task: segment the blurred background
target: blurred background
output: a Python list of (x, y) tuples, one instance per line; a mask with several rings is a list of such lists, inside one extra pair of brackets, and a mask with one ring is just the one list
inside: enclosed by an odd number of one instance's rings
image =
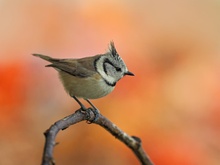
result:
[[(0, 165), (30, 165), (40, 164), (44, 143), (43, 132), (56, 121), (72, 113), (79, 108), (75, 101), (66, 94), (58, 78), (57, 73), (53, 68), (44, 68), (48, 63), (31, 55), (33, 53), (39, 53), (59, 58), (79, 58), (107, 52), (109, 42), (113, 40), (119, 53), (126, 63), (130, 71), (134, 72), (136, 77), (125, 77), (117, 85), (114, 91), (106, 97), (92, 101), (103, 114), (128, 134), (137, 136), (141, 138), (145, 150), (156, 165), (220, 165), (220, 43), (220, 1), (214, 0), (174, 0), (137, 1), (125, 0), (118, 1), (84, 0), (65, 1), (53, 0), (44, 1), (28, 0), (0, 0), (0, 132)], [(131, 151), (102, 128), (96, 125), (82, 122), (58, 133), (56, 141), (61, 143), (55, 147), (54, 153), (57, 164), (104, 165), (131, 165), (140, 164)]]

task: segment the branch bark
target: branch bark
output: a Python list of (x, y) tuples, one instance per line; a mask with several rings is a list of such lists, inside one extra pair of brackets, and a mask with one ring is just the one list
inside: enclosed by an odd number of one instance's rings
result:
[(119, 128), (109, 120), (97, 111), (96, 110), (94, 114), (94, 110), (90, 108), (84, 110), (79, 109), (74, 113), (56, 122), (47, 130), (46, 130), (44, 134), (46, 139), (44, 147), (44, 149), (42, 161), (42, 165), (55, 165), (55, 161), (53, 157), (53, 152), (55, 144), (56, 146), (55, 139), (57, 134), (60, 130), (64, 130), (70, 126), (82, 121), (86, 120), (90, 123), (98, 124), (130, 148), (138, 158), (142, 165), (153, 165), (152, 161), (150, 159), (142, 147), (141, 140), (137, 137), (128, 135)]

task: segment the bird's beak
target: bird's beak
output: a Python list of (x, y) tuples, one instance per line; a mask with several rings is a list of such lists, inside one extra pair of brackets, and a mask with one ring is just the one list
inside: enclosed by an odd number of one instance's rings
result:
[(128, 71), (125, 73), (125, 75), (134, 76), (134, 74), (132, 72)]

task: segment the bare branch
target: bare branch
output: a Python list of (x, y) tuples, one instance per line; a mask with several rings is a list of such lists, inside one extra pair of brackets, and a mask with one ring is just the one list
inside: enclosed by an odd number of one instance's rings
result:
[(56, 146), (55, 140), (57, 133), (61, 130), (63, 130), (74, 124), (86, 120), (90, 123), (94, 123), (99, 125), (104, 128), (114, 136), (121, 141), (131, 149), (135, 154), (141, 163), (143, 165), (153, 165), (153, 164), (145, 152), (142, 147), (141, 141), (139, 138), (132, 136), (132, 137), (128, 135), (120, 129), (114, 124), (105, 117), (98, 112), (96, 111), (94, 114), (94, 110), (90, 108), (89, 107), (86, 111), (80, 109), (75, 112), (75, 113), (68, 116), (56, 122), (44, 133), (46, 140), (44, 148), (43, 158), (42, 161), (42, 165), (55, 165), (55, 161), (53, 157), (53, 151), (55, 144)]

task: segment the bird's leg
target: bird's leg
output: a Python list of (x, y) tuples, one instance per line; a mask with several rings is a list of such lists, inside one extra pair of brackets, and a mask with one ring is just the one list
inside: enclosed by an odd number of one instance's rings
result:
[(96, 109), (99, 110), (92, 104), (93, 103), (89, 101), (91, 100), (85, 99), (92, 107), (94, 109)]
[[(95, 121), (98, 119), (98, 118), (100, 114), (100, 112), (88, 99), (84, 99), (92, 106), (92, 110), (95, 116), (96, 117), (92, 120)], [(92, 122), (92, 121), (91, 120), (91, 122)]]
[(72, 96), (80, 106), (81, 108), (81, 110), (86, 111), (87, 110), (85, 106), (75, 97), (77, 96)]

